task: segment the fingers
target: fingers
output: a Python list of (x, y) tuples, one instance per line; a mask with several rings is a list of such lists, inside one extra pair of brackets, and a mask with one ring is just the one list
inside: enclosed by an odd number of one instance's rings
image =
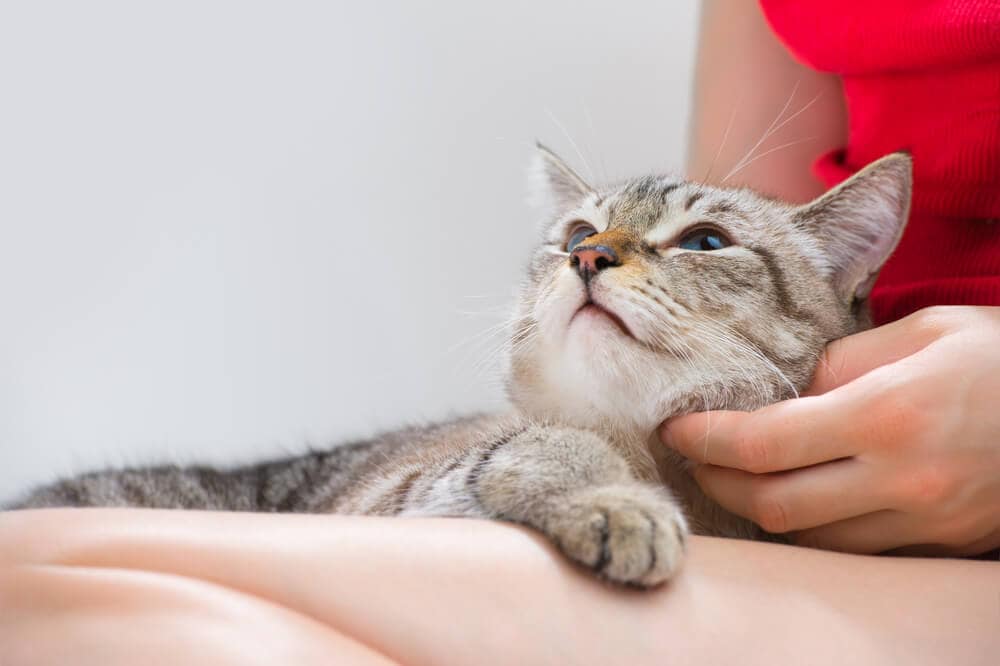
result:
[(696, 413), (672, 419), (661, 427), (660, 434), (663, 442), (687, 458), (697, 462), (732, 468), (760, 474), (797, 468), (856, 455), (859, 450), (854, 431), (857, 426), (850, 420), (863, 409), (860, 398), (849, 394), (839, 395), (832, 394), (781, 402), (750, 413), (725, 411)]
[(833, 341), (826, 348), (820, 359), (812, 382), (802, 395), (807, 396), (819, 395), (850, 382), (876, 368), (892, 363), (921, 350), (943, 334), (944, 328), (931, 311), (921, 311), (898, 321)]
[(872, 397), (885, 382), (879, 383), (873, 371), (917, 353), (948, 332), (948, 323), (932, 309), (919, 312), (902, 320), (832, 342), (826, 349), (810, 386), (800, 399), (786, 401), (749, 413), (719, 411), (688, 415), (674, 419), (661, 427), (660, 438), (687, 458), (700, 462), (760, 473), (778, 471), (811, 465), (857, 454), (859, 443), (870, 442), (871, 436), (859, 424), (870, 411)]
[(800, 545), (817, 548), (862, 554), (875, 554), (922, 541), (924, 528), (912, 515), (897, 511), (885, 510), (851, 518), (819, 527), (798, 532), (793, 538), (794, 542)]
[(779, 533), (816, 527), (891, 507), (892, 497), (874, 482), (874, 473), (868, 465), (853, 459), (847, 459), (787, 473), (758, 475), (722, 467), (707, 465), (698, 467), (693, 475), (701, 488), (728, 511), (752, 520), (768, 532)]
[(923, 557), (965, 557), (985, 555), (1000, 548), (1000, 526), (998, 528), (978, 539), (974, 540), (969, 543), (960, 545), (935, 544), (921, 544), (893, 549), (890, 554)]

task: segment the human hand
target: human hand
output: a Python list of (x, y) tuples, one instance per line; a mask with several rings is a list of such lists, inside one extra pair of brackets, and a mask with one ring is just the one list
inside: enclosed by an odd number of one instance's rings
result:
[(688, 415), (666, 422), (659, 431), (663, 442), (697, 464), (694, 477), (703, 490), (727, 510), (750, 519), (771, 533), (787, 533), (798, 544), (858, 553), (873, 553), (896, 549), (908, 554), (974, 555), (1000, 547), (1000, 307), (941, 307), (925, 309), (897, 322), (841, 339), (828, 345), (812, 383), (801, 398), (778, 403), (753, 412), (716, 411)]

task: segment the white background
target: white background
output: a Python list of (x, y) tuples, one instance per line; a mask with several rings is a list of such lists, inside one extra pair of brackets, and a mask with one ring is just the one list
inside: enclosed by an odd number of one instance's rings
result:
[(53, 476), (105, 465), (165, 461), (235, 462), (317, 446), (400, 424), (502, 405), (489, 354), (499, 339), (475, 335), (500, 322), (535, 237), (537, 216), (525, 203), (525, 169), (535, 137), (549, 143), (589, 176), (616, 178), (648, 171), (678, 171), (682, 163), (696, 23), (696, 0), (603, 2), (194, 2), (49, 2), (34, 0), (0, 7), (0, 499)]

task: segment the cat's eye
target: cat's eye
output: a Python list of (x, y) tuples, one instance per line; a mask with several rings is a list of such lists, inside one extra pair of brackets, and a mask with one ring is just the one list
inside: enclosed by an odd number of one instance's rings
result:
[(680, 249), (699, 251), (710, 251), (722, 249), (733, 244), (728, 237), (717, 229), (702, 227), (685, 233), (680, 239), (677, 245)]
[(580, 223), (571, 228), (565, 247), (566, 252), (570, 252), (587, 238), (596, 234), (596, 229), (590, 225), (585, 223)]

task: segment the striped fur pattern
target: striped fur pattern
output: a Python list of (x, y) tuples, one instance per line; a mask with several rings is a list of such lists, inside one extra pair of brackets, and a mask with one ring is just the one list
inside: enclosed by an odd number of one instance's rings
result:
[[(795, 207), (743, 189), (722, 189), (669, 177), (644, 177), (613, 186), (593, 187), (547, 149), (539, 145), (536, 168), (548, 203), (543, 239), (532, 255), (513, 321), (509, 349), (508, 391), (513, 407), (507, 414), (476, 416), (426, 427), (406, 429), (300, 456), (232, 469), (166, 466), (94, 472), (37, 488), (12, 508), (59, 506), (127, 506), (276, 512), (306, 512), (393, 516), (465, 516), (505, 520), (529, 526), (547, 535), (567, 556), (608, 580), (648, 587), (666, 580), (680, 564), (687, 532), (749, 538), (771, 538), (753, 525), (722, 510), (699, 491), (680, 461), (653, 442), (656, 425), (670, 416), (706, 409), (753, 409), (797, 394), (809, 381), (826, 342), (869, 326), (864, 302), (877, 272), (898, 241), (908, 213), (911, 165), (907, 154), (888, 155), (811, 204)], [(605, 248), (617, 263), (586, 276), (567, 250), (567, 237), (583, 223), (594, 231), (585, 242)], [(732, 245), (710, 251), (682, 250), (678, 242), (695, 227), (723, 232)]]

